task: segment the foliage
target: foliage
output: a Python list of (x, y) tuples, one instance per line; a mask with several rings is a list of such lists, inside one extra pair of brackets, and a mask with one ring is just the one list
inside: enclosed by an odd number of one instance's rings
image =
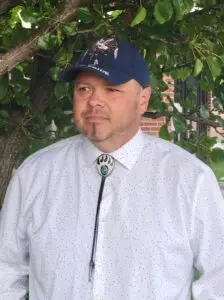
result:
[[(72, 85), (60, 82), (60, 70), (72, 64), (80, 53), (93, 40), (98, 37), (115, 35), (123, 39), (128, 39), (138, 47), (148, 62), (152, 73), (152, 81), (153, 95), (149, 109), (151, 117), (166, 116), (167, 123), (161, 128), (160, 134), (164, 138), (170, 140), (186, 133), (185, 140), (176, 142), (204, 160), (208, 162), (211, 158), (208, 148), (215, 142), (207, 137), (194, 134), (190, 120), (217, 128), (224, 127), (224, 121), (220, 115), (224, 110), (224, 5), (215, 0), (143, 0), (141, 5), (132, 6), (118, 5), (118, 1), (112, 1), (110, 11), (104, 8), (103, 1), (98, 0), (79, 7), (75, 17), (68, 23), (61, 23), (54, 31), (41, 35), (38, 40), (38, 51), (31, 57), (0, 77), (0, 130), (2, 134), (9, 132), (19, 125), (31, 141), (31, 149), (38, 141), (43, 140), (45, 144), (52, 141), (46, 133), (46, 127), (54, 120), (58, 129), (57, 134), (57, 139), (75, 133), (71, 128), (71, 117), (64, 113), (71, 110), (72, 103)], [(35, 34), (38, 30), (48, 25), (50, 21), (58, 17), (63, 1), (44, 0), (38, 1), (23, 1), (19, 5), (6, 12), (0, 19), (0, 51), (2, 55), (15, 48)], [(161, 95), (167, 90), (168, 86), (163, 80), (164, 73), (176, 80), (183, 81), (190, 77), (196, 79), (200, 88), (207, 92), (213, 91), (214, 99), (214, 108), (210, 111), (205, 104), (198, 104), (196, 95), (189, 93), (188, 98), (184, 101), (177, 99), (183, 109), (179, 111), (169, 97), (161, 103)], [(168, 125), (171, 120), (174, 127), (171, 133)], [(66, 133), (64, 128), (70, 128)]]
[[(214, 148), (212, 151), (212, 161), (215, 163), (220, 162), (218, 161), (223, 161), (224, 163), (224, 149), (217, 147), (218, 148)], [(223, 169), (223, 174), (224, 172), (224, 167)], [(224, 173), (223, 176), (224, 178)]]
[(211, 138), (203, 134), (198, 137), (197, 138), (197, 134), (192, 132), (189, 137), (185, 140), (177, 141), (177, 145), (181, 146), (190, 152), (194, 154), (199, 158), (208, 164), (212, 164), (212, 161), (217, 161), (219, 157), (212, 148), (216, 143), (216, 137)]
[(223, 183), (224, 179), (224, 160), (221, 161), (217, 162), (219, 163), (212, 163), (212, 165), (211, 166), (216, 176), (217, 180), (222, 181)]

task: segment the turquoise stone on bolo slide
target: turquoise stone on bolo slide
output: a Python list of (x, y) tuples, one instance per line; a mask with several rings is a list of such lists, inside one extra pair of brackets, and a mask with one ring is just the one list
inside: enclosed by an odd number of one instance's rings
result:
[(101, 174), (104, 176), (106, 176), (108, 172), (108, 167), (105, 165), (104, 164), (101, 168)]

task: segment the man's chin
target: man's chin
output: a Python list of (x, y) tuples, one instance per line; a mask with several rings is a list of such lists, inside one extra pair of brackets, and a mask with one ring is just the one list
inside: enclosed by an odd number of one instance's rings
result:
[(98, 143), (103, 142), (109, 139), (111, 136), (110, 134), (106, 134), (94, 133), (95, 134), (88, 132), (85, 133), (85, 134), (89, 139), (90, 140), (93, 142)]
[(93, 142), (97, 143), (103, 142), (109, 139), (113, 136), (113, 133), (109, 131), (108, 132), (105, 130), (101, 130), (103, 129), (102, 127), (100, 131), (95, 125), (95, 127), (89, 128), (83, 128), (79, 130), (86, 136), (87, 138)]
[(107, 140), (108, 137), (102, 136), (91, 135), (87, 135), (88, 138), (93, 142), (102, 142), (106, 140)]

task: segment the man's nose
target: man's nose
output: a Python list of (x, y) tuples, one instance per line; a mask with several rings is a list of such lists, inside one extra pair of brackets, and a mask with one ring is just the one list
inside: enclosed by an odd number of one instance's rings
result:
[(102, 92), (99, 91), (95, 89), (92, 93), (88, 99), (88, 104), (93, 107), (96, 106), (103, 106), (104, 100), (103, 102), (103, 97)]

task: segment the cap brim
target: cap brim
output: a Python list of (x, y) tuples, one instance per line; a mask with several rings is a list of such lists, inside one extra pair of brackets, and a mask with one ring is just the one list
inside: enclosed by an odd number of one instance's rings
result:
[(62, 81), (69, 82), (75, 80), (77, 74), (81, 72), (82, 71), (86, 72), (93, 73), (101, 77), (107, 81), (111, 84), (115, 85), (122, 84), (131, 80), (130, 76), (120, 71), (110, 70), (110, 72), (107, 72), (101, 69), (94, 66), (84, 66), (86, 65), (80, 66), (74, 66), (74, 65), (67, 69), (61, 72), (61, 76), (60, 77)]

